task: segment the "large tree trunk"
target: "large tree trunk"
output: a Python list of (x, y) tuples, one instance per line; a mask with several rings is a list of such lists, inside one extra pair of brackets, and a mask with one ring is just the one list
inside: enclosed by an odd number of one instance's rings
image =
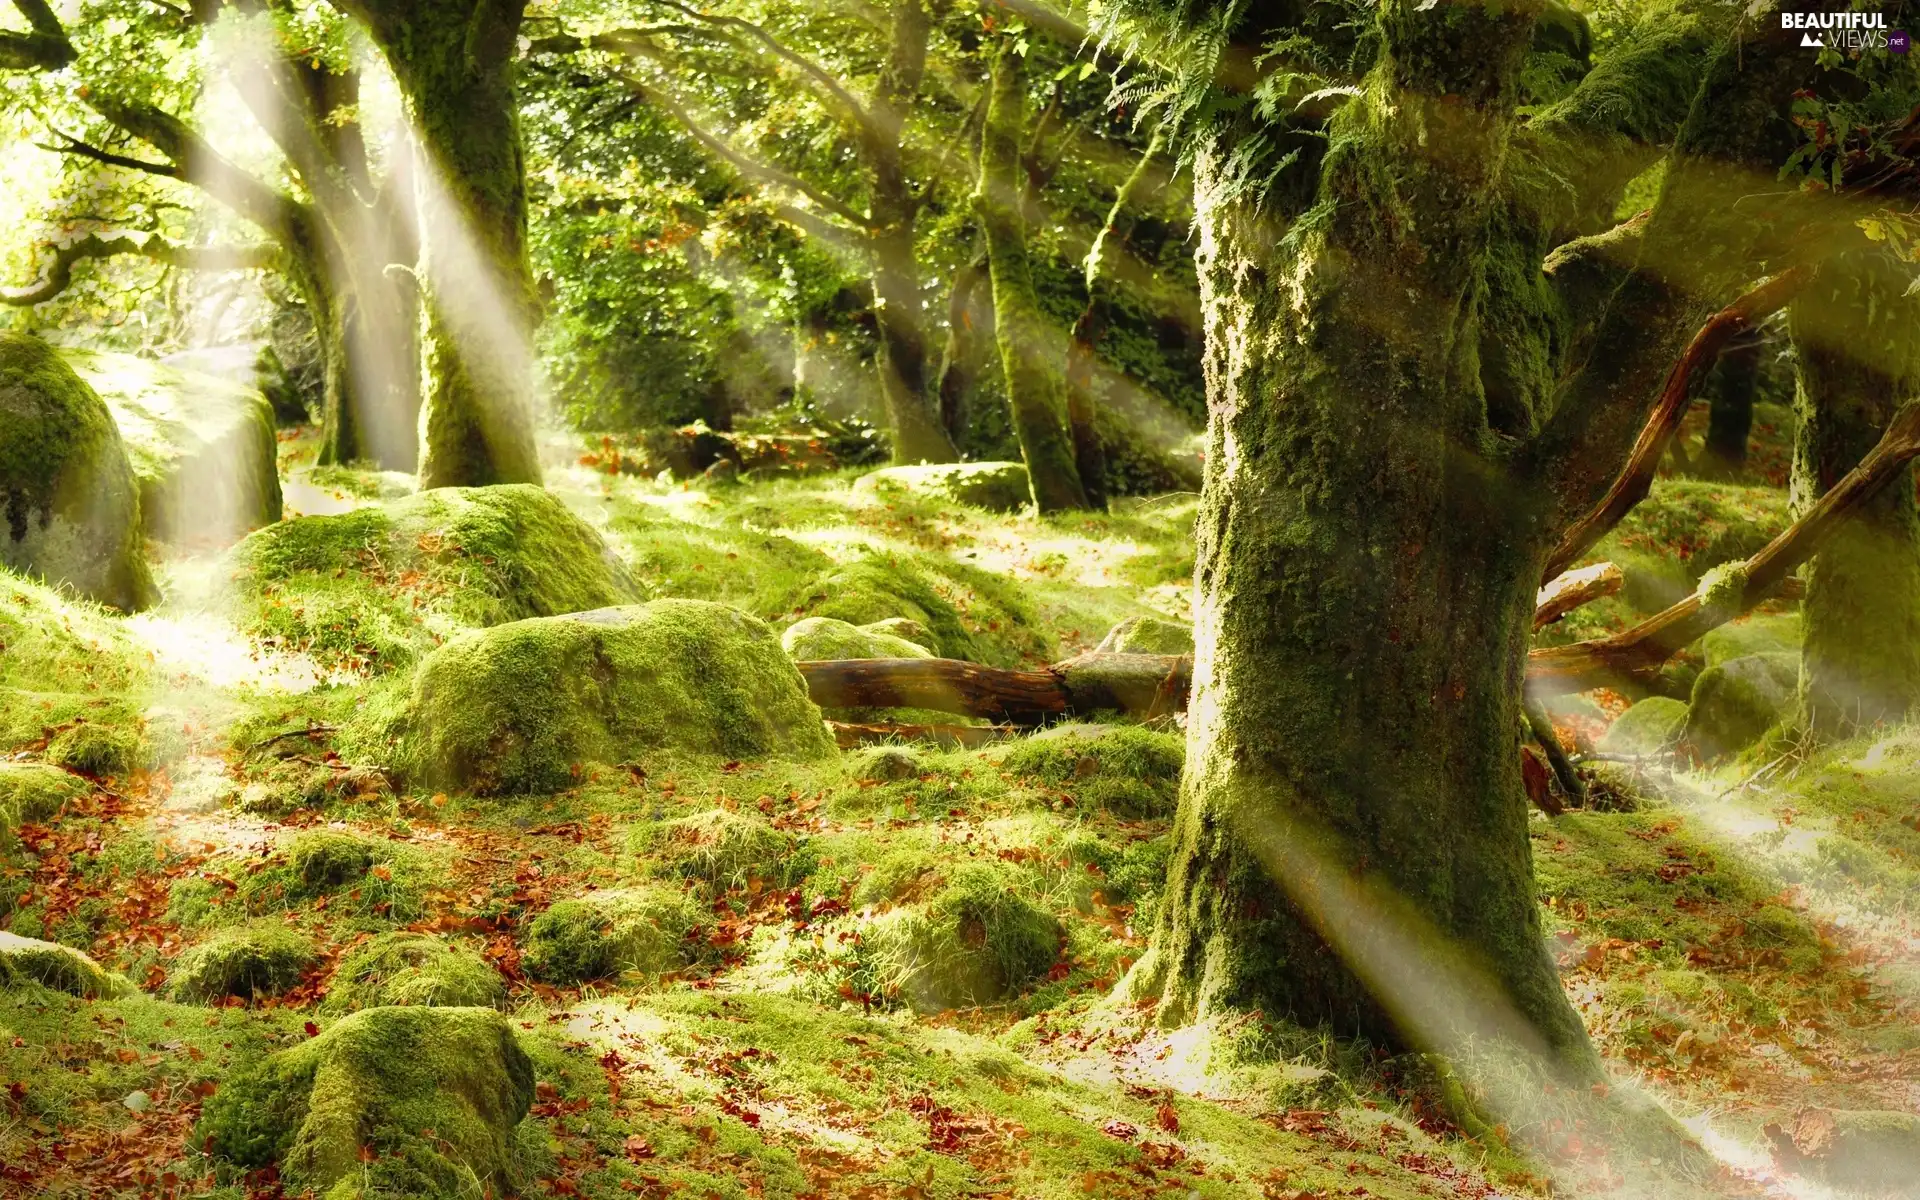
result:
[(1278, 240), (1274, 215), (1249, 205), (1231, 171), (1231, 138), (1202, 150), (1194, 165), (1210, 413), (1202, 509), (1197, 519), (1196, 670), (1187, 767), (1161, 919), (1129, 986), (1171, 1022), (1253, 1007), (1405, 1044), (1452, 1050), (1489, 1029), (1588, 1074), (1597, 1062), (1545, 951), (1534, 892), (1518, 746), (1523, 672), (1545, 543), (1525, 504), (1487, 480), (1503, 472), (1477, 377), (1475, 305), (1514, 75), (1529, 38), (1525, 11), (1458, 4), (1433, 13), (1397, 2), (1383, 9), (1381, 27), (1399, 40), (1334, 132), (1361, 141), (1324, 166), (1315, 228)]
[(1754, 404), (1761, 358), (1766, 342), (1758, 330), (1749, 330), (1721, 352), (1717, 370), (1710, 379), (1709, 418), (1703, 444), (1704, 466), (1709, 473), (1722, 478), (1735, 478), (1745, 468), (1751, 436)]
[(981, 143), (979, 184), (974, 201), (985, 232), (992, 285), (996, 336), (1014, 429), (1027, 467), (1032, 497), (1041, 513), (1089, 507), (1076, 462), (1074, 443), (1067, 426), (1063, 369), (1053, 350), (1033, 285), (1021, 190), (1019, 137), (1024, 125), (1025, 99), (1021, 57), (1005, 37), (992, 66), (991, 95)]
[[(1810, 564), (1805, 608), (1806, 635), (1802, 655), (1801, 701), (1805, 722), (1822, 736), (1844, 736), (1881, 722), (1899, 722), (1920, 703), (1920, 521), (1910, 467), (1830, 539)], [(1802, 420), (1792, 469), (1795, 507), (1806, 508), (1834, 485), (1872, 447), (1900, 404), (1914, 396), (1916, 310), (1903, 296), (1905, 278), (1862, 256), (1831, 262), (1790, 310), (1790, 326), (1798, 356), (1797, 402)]]
[(870, 238), (879, 350), (877, 362), (895, 463), (950, 462), (958, 456), (942, 425), (928, 389), (927, 344), (919, 264), (915, 250), (918, 202), (906, 173), (902, 150), (906, 114), (923, 76), (930, 22), (921, 0), (893, 0), (889, 52), (870, 104), (871, 122), (860, 132), (864, 155), (873, 174), (870, 214), (874, 229)]
[(342, 0), (364, 19), (389, 64), (404, 98), (423, 160), (416, 164), (422, 235), (421, 268), (426, 314), (421, 333), (422, 387), (420, 483), (425, 487), (540, 481), (541, 475), (534, 432), (532, 335), (539, 309), (526, 251), (527, 217), (523, 157), (511, 71), (525, 0), (478, 0), (440, 5), (419, 0)]

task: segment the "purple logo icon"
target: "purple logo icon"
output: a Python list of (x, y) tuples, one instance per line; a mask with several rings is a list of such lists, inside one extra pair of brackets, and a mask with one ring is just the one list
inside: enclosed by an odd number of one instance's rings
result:
[(1904, 55), (1910, 52), (1911, 46), (1911, 41), (1909, 33), (1903, 30), (1895, 30), (1888, 33), (1888, 51), (1894, 54)]

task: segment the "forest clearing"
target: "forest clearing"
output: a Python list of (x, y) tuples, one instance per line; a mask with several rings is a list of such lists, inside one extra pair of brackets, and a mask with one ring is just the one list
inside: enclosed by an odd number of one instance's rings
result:
[(1912, 8), (1669, 0), (1326, 0), (1268, 5), (1167, 0), (714, 0), (9, 0), (0, 38), (0, 919), (0, 1197), (785, 1199), (1920, 1196), (1920, 285), (1920, 72), (1902, 31)]

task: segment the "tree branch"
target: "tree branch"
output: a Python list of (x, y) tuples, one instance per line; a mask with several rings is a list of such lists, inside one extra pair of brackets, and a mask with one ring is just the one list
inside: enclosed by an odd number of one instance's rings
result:
[(126, 235), (110, 237), (92, 234), (55, 248), (53, 261), (46, 267), (38, 283), (22, 288), (0, 288), (0, 303), (18, 307), (35, 305), (56, 297), (71, 285), (74, 264), (84, 260), (96, 260), (123, 255), (136, 255), (173, 266), (199, 270), (228, 271), (273, 269), (279, 265), (281, 256), (277, 247), (262, 245), (187, 247), (151, 235), (142, 241)]
[(1658, 400), (1641, 431), (1624, 468), (1600, 502), (1564, 532), (1543, 570), (1543, 581), (1552, 581), (1596, 544), (1647, 495), (1658, 468), (1687, 411), (1697, 378), (1715, 364), (1724, 346), (1785, 306), (1812, 279), (1813, 269), (1802, 266), (1777, 274), (1718, 312), (1699, 329), (1669, 373)]
[(75, 53), (56, 16), (45, 0), (12, 0), (14, 6), (29, 23), (30, 32), (0, 31), (0, 69), (53, 71), (63, 69), (75, 59)]
[(178, 179), (184, 176), (179, 164), (168, 162), (153, 162), (115, 153), (92, 145), (55, 129), (55, 134), (63, 139), (62, 144), (34, 143), (37, 147), (51, 152), (81, 157), (106, 164), (157, 176)]
[(1781, 534), (1739, 568), (1737, 595), (1709, 607), (1697, 593), (1619, 634), (1567, 646), (1538, 649), (1529, 654), (1528, 687), (1539, 695), (1561, 694), (1628, 682), (1647, 683), (1671, 656), (1718, 625), (1737, 617), (1789, 583), (1788, 575), (1818, 552), (1828, 537), (1881, 490), (1901, 477), (1904, 468), (1920, 453), (1920, 402), (1906, 404), (1895, 416), (1876, 446), (1855, 468)]
[(676, 0), (650, 0), (692, 20), (718, 27), (739, 31), (768, 51), (800, 70), (856, 125), (873, 126), (874, 118), (858, 100), (840, 84), (835, 75), (813, 60), (792, 49), (761, 26), (738, 17), (700, 12)]

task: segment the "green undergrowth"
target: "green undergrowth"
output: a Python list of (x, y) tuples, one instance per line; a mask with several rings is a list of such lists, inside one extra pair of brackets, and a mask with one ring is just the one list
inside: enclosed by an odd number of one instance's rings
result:
[(141, 706), (153, 683), (149, 657), (136, 645), (120, 621), (104, 609), (0, 567), (0, 752), (21, 749), (40, 751), (47, 761), (95, 776), (121, 775), (150, 764), (152, 751)]

